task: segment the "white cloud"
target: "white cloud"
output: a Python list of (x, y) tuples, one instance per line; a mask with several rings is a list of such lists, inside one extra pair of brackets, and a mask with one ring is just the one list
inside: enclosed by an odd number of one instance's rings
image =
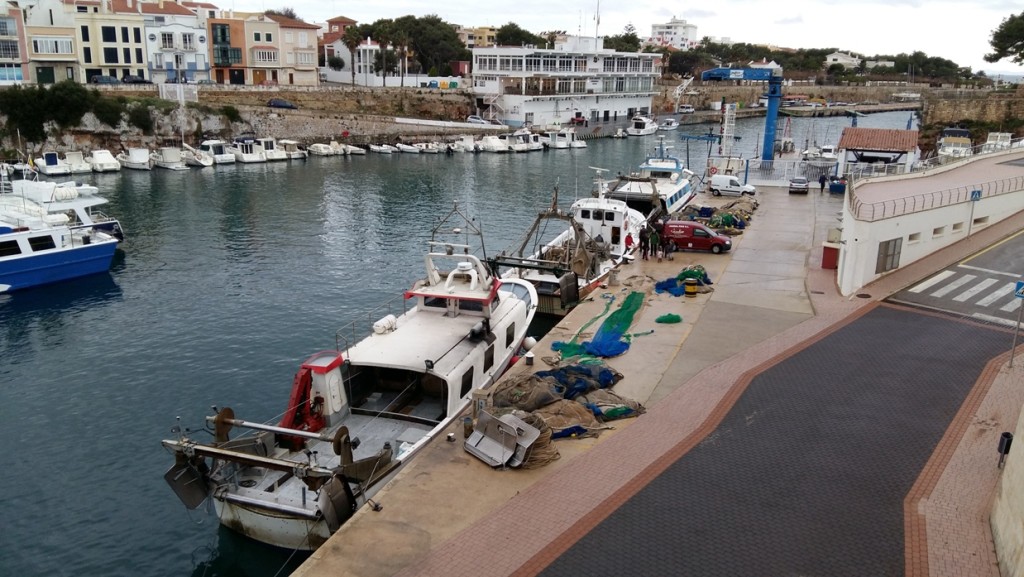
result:
[[(1006, 60), (993, 64), (985, 63), (982, 56), (991, 51), (988, 38), (1004, 19), (1021, 11), (1020, 2), (1009, 0), (933, 0), (793, 0), (783, 3), (748, 0), (719, 0), (712, 11), (706, 8), (684, 9), (681, 5), (676, 13), (662, 1), (634, 0), (626, 2), (606, 0), (601, 6), (600, 35), (620, 34), (626, 25), (631, 23), (642, 37), (650, 34), (651, 25), (668, 21), (674, 15), (697, 25), (698, 36), (727, 37), (734, 41), (767, 44), (796, 48), (836, 48), (872, 56), (920, 51), (978, 70), (1024, 73), (1024, 68)], [(434, 13), (446, 21), (460, 25), (499, 26), (513, 22), (532, 32), (559, 30), (593, 36), (595, 29), (594, 14), (599, 3), (595, 0), (561, 0), (555, 10), (550, 0), (448, 0), (442, 3), (423, 0), (384, 0), (354, 3), (334, 0), (292, 0), (269, 4), (266, 0), (234, 0), (231, 5), (219, 4), (237, 11), (261, 11), (265, 9), (291, 7), (303, 19), (321, 22), (333, 16), (345, 16), (364, 23), (411, 14), (419, 17)]]

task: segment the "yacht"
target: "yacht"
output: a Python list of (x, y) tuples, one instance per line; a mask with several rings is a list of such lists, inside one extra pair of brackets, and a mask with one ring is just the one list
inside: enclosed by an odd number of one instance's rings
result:
[(631, 136), (643, 136), (653, 134), (658, 131), (658, 125), (652, 118), (641, 115), (636, 115), (630, 120), (630, 124), (626, 129), (626, 133)]
[(278, 146), (276, 139), (271, 137), (255, 138), (255, 149), (261, 151), (266, 161), (284, 161), (289, 159), (288, 154)]
[(227, 150), (233, 154), (236, 162), (245, 163), (255, 163), (266, 162), (266, 157), (261, 147), (257, 148), (256, 138), (249, 136), (236, 137), (228, 147)]
[(213, 139), (211, 140), (205, 140), (200, 143), (199, 150), (211, 156), (215, 164), (233, 164), (237, 161), (234, 153), (230, 151), (228, 143), (222, 140)]

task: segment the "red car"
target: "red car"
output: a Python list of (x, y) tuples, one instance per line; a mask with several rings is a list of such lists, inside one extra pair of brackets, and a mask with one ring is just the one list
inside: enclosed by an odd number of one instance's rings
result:
[(663, 226), (662, 239), (668, 242), (673, 250), (708, 250), (716, 254), (731, 250), (731, 238), (725, 235), (720, 234), (700, 223), (692, 221), (667, 221)]
[(587, 122), (587, 118), (586, 118), (582, 116), (576, 116), (570, 119), (570, 124), (575, 125), (585, 125)]

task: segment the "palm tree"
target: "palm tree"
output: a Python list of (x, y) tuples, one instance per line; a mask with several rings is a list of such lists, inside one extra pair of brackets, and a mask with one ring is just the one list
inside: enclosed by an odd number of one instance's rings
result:
[(361, 32), (358, 26), (351, 26), (346, 29), (342, 37), (342, 41), (344, 44), (350, 51), (352, 66), (351, 65), (352, 81), (352, 85), (355, 86), (355, 74), (356, 70), (355, 61), (356, 63), (355, 54), (356, 49), (362, 41), (361, 36)]
[(394, 43), (398, 50), (399, 68), (401, 76), (401, 86), (404, 87), (404, 78), (407, 67), (407, 58), (408, 46), (410, 42), (410, 37), (406, 30), (396, 30), (394, 33)]

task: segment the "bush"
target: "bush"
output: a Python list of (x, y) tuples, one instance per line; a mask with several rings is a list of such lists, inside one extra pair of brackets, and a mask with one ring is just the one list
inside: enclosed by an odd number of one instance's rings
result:
[(128, 117), (129, 124), (138, 127), (144, 134), (149, 135), (153, 133), (154, 124), (150, 108), (144, 104), (137, 104), (129, 110)]
[(242, 122), (241, 116), (237, 108), (228, 105), (221, 108), (221, 111), (228, 121), (232, 123), (238, 123)]
[(99, 121), (113, 128), (117, 128), (121, 121), (122, 114), (125, 112), (125, 102), (123, 98), (98, 97), (93, 106), (93, 112)]

